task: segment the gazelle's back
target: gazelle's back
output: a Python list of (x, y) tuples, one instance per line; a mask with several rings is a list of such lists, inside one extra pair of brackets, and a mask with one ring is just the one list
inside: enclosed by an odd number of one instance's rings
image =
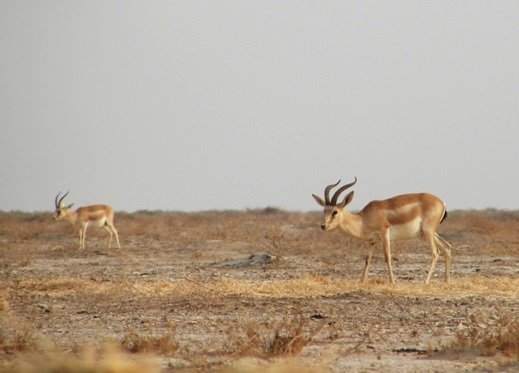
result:
[(83, 215), (88, 217), (88, 221), (101, 221), (105, 219), (113, 224), (114, 212), (111, 206), (103, 204), (98, 204), (96, 205), (92, 205), (80, 207), (76, 210), (76, 214), (77, 213), (79, 217)]
[(381, 229), (390, 227), (394, 230), (401, 230), (401, 234), (395, 235), (401, 238), (407, 238), (414, 237), (420, 234), (421, 228), (423, 224), (437, 226), (445, 213), (445, 206), (443, 201), (434, 195), (427, 193), (419, 193), (417, 194), (404, 194), (383, 200), (376, 200), (372, 201), (365, 206), (359, 214), (368, 218), (367, 221), (376, 221), (379, 225), (370, 227), (372, 229)]

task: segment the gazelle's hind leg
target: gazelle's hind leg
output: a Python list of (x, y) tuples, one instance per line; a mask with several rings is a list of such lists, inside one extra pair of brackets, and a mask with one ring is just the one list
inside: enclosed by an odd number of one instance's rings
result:
[(395, 279), (392, 268), (391, 250), (390, 247), (390, 231), (388, 228), (382, 235), (382, 240), (384, 251), (385, 258), (387, 265), (389, 273), (390, 281), (393, 285), (395, 283)]
[(79, 230), (79, 250), (83, 249), (82, 248), (82, 244), (83, 240), (82, 242), (83, 232), (83, 227), (80, 227)]
[(450, 244), (437, 233), (435, 233), (435, 238), (436, 244), (442, 248), (444, 256), (445, 256), (445, 282), (450, 282), (450, 273), (452, 257), (451, 256), (451, 250), (452, 248)]
[(106, 222), (103, 226), (104, 229), (109, 233), (108, 244), (108, 248), (111, 248), (112, 236), (113, 234), (111, 229)]
[(431, 234), (425, 234), (425, 238), (429, 244), (430, 245), (432, 258), (430, 268), (425, 281), (425, 284), (428, 284), (436, 265), (437, 260), (439, 256), (438, 250), (436, 246), (435, 237), (435, 233)]
[(113, 231), (115, 235), (118, 248), (120, 249), (121, 248), (118, 236), (118, 233), (114, 226), (112, 226)]
[(109, 231), (110, 235), (108, 248), (111, 248), (112, 234), (114, 234), (116, 239), (117, 245), (119, 249), (121, 248), (118, 236), (118, 233), (113, 224), (107, 221), (106, 222), (104, 226), (108, 231)]

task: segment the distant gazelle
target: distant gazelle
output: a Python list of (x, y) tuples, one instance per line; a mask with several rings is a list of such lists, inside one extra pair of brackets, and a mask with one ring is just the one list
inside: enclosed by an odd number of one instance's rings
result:
[[(345, 185), (338, 189), (330, 200), (329, 195), (331, 190), (339, 184), (340, 180), (336, 183), (326, 186), (324, 193), (325, 200), (316, 195), (312, 195), (318, 204), (324, 207), (324, 222), (320, 227), (325, 231), (338, 227), (348, 235), (369, 240), (381, 240), (388, 269), (391, 283), (395, 283), (391, 261), (390, 240), (408, 239), (416, 237), (421, 238), (428, 242), (432, 252), (432, 261), (425, 281), (428, 285), (439, 255), (438, 246), (442, 249), (445, 257), (445, 281), (449, 283), (450, 277), (451, 255), (451, 245), (436, 232), (438, 226), (447, 216), (445, 203), (436, 196), (426, 193), (406, 194), (397, 196), (384, 200), (376, 200), (369, 203), (357, 214), (349, 212), (346, 207), (352, 200), (354, 192), (350, 191), (339, 204), (338, 200), (340, 195), (357, 182), (357, 177), (353, 182)], [(368, 271), (373, 252), (370, 244), (362, 275), (363, 282), (367, 279)]]
[(115, 234), (118, 248), (120, 248), (118, 234), (114, 226), (114, 212), (111, 206), (105, 205), (93, 205), (82, 207), (80, 207), (74, 211), (70, 210), (74, 203), (64, 206), (63, 199), (68, 195), (68, 191), (60, 198), (61, 191), (55, 198), (55, 209), (54, 220), (60, 220), (64, 219), (68, 221), (74, 226), (79, 228), (79, 250), (85, 249), (85, 236), (88, 225), (91, 223), (98, 227), (103, 227), (110, 233), (108, 247), (109, 249), (111, 247), (112, 235)]

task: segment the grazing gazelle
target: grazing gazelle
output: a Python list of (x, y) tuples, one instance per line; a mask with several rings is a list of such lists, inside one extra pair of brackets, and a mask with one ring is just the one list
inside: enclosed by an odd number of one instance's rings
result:
[[(351, 236), (371, 240), (381, 240), (388, 269), (391, 283), (395, 283), (391, 261), (390, 240), (408, 239), (416, 237), (423, 238), (430, 246), (432, 253), (432, 262), (424, 283), (428, 284), (439, 256), (438, 246), (442, 248), (445, 258), (445, 281), (449, 283), (450, 277), (451, 253), (451, 245), (436, 232), (438, 226), (447, 215), (445, 203), (436, 196), (426, 193), (406, 194), (397, 196), (384, 200), (376, 200), (369, 203), (357, 214), (349, 212), (345, 207), (351, 202), (354, 192), (350, 191), (339, 204), (338, 201), (340, 194), (357, 183), (357, 177), (353, 182), (343, 186), (336, 191), (330, 201), (329, 195), (331, 190), (339, 184), (340, 180), (336, 183), (326, 186), (324, 193), (325, 200), (316, 195), (312, 195), (318, 204), (324, 207), (324, 222), (320, 227), (325, 231), (338, 227), (347, 234)], [(368, 270), (373, 252), (370, 246), (362, 275), (363, 283), (367, 278)]]
[(85, 237), (87, 226), (91, 223), (98, 227), (103, 227), (110, 233), (108, 247), (111, 248), (112, 234), (115, 234), (118, 248), (120, 248), (120, 245), (118, 235), (113, 223), (114, 219), (114, 212), (111, 206), (105, 205), (95, 205), (80, 207), (74, 211), (70, 210), (74, 203), (64, 206), (63, 199), (68, 195), (68, 191), (60, 198), (61, 191), (55, 198), (55, 209), (54, 220), (60, 220), (65, 219), (75, 226), (79, 226), (79, 249), (81, 250), (85, 248)]

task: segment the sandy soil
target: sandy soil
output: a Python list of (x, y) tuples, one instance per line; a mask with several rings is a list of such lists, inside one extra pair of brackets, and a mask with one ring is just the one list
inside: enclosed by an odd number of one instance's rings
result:
[[(418, 240), (394, 244), (394, 269), (398, 284), (393, 287), (387, 282), (387, 271), (381, 250), (376, 249), (368, 284), (357, 284), (367, 250), (362, 242), (344, 237), (338, 232), (323, 233), (318, 228), (320, 215), (315, 213), (301, 214), (268, 209), (248, 212), (152, 213), (119, 214), (116, 222), (123, 247), (119, 250), (105, 248), (105, 231), (89, 230), (84, 251), (77, 251), (77, 240), (69, 225), (52, 222), (46, 214), (2, 214), (0, 228), (0, 281), (6, 306), (0, 311), (4, 327), (29, 328), (64, 351), (73, 352), (86, 345), (100, 346), (107, 341), (115, 341), (131, 351), (133, 343), (148, 336), (169, 336), (168, 346), (157, 347), (153, 353), (163, 370), (206, 370), (233, 367), (252, 362), (259, 366), (285, 359), (322, 371), (414, 371), (427, 372), (450, 371), (517, 371), (517, 358), (500, 353), (487, 355), (473, 348), (459, 350), (447, 347), (464, 331), (480, 330), (484, 333), (501, 328), (504, 320), (517, 320), (519, 312), (518, 278), (519, 274), (519, 214), (504, 214), (500, 212), (453, 212), (442, 226), (441, 233), (453, 246), (452, 285), (443, 284), (443, 259), (439, 261), (431, 285), (422, 284), (430, 261), (429, 248)], [(298, 351), (276, 350), (274, 342), (300, 334), (305, 342)], [(3, 353), (6, 364), (17, 355)], [(509, 282), (512, 288), (496, 286)]]

